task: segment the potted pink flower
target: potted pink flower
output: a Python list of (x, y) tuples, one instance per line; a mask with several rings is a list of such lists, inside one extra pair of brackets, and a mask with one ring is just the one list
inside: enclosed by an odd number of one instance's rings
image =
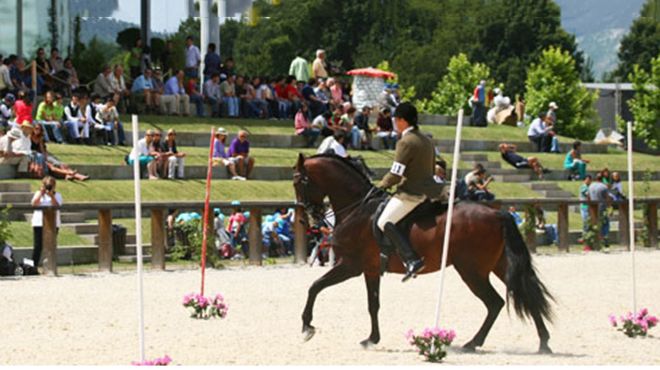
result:
[(211, 302), (210, 307), (211, 315), (212, 317), (225, 318), (228, 312), (228, 305), (224, 302), (224, 298), (221, 294), (217, 294)]
[(609, 316), (610, 324), (629, 337), (633, 338), (639, 336), (646, 336), (649, 330), (658, 324), (658, 318), (649, 314), (648, 309), (644, 308), (634, 315), (632, 312), (628, 312), (625, 316), (620, 316), (619, 320), (617, 320), (616, 316), (612, 314)]
[(200, 294), (195, 293), (191, 293), (184, 296), (182, 303), (184, 307), (191, 309), (191, 318), (202, 319), (208, 319), (212, 317), (225, 318), (228, 311), (228, 306), (224, 300), (224, 298), (221, 294), (217, 294), (212, 300)]
[(136, 366), (166, 366), (173, 360), (167, 355), (164, 356), (164, 357), (151, 360), (137, 361), (132, 362), (131, 365)]
[(419, 335), (414, 334), (412, 329), (407, 332), (406, 337), (409, 343), (417, 348), (419, 354), (425, 357), (428, 362), (441, 362), (443, 358), (447, 355), (446, 349), (450, 346), (456, 336), (454, 330), (448, 330), (435, 327), (433, 328), (427, 328)]

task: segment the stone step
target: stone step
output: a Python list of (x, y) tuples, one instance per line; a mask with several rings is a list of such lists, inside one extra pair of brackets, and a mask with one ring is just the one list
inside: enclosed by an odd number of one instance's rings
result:
[(487, 162), (489, 157), (485, 154), (481, 153), (477, 154), (466, 153), (460, 155), (460, 159), (464, 161), (483, 162)]
[(530, 174), (506, 174), (504, 175), (492, 174), (492, 178), (493, 177), (495, 181), (504, 183), (515, 182), (527, 182), (531, 181), (532, 178)]
[[(126, 237), (126, 245), (134, 245), (136, 242), (136, 235), (132, 234), (127, 234)], [(94, 235), (93, 242), (96, 245), (100, 244), (99, 243), (99, 239), (98, 235)], [(143, 242), (144, 244), (144, 239)]]
[(0, 204), (19, 203), (30, 203), (34, 194), (30, 192), (2, 192), (0, 195)]
[(31, 192), (31, 187), (29, 183), (0, 183), (0, 193), (8, 192), (29, 193)]
[[(84, 212), (61, 212), (60, 215), (62, 223), (83, 223), (87, 220), (86, 216)], [(24, 216), (26, 221), (31, 222), (32, 218), (32, 213), (25, 213)]]
[(98, 234), (98, 224), (94, 223), (67, 223), (62, 225), (62, 227), (71, 229), (77, 234), (85, 234), (89, 235)]
[(0, 179), (14, 179), (16, 176), (16, 166), (4, 165), (0, 165)]
[(547, 198), (573, 198), (573, 196), (571, 193), (561, 190), (540, 190), (542, 191), (537, 191), (542, 194)]
[(501, 162), (482, 162), (482, 165), (488, 170), (497, 169), (501, 169)]
[(527, 184), (531, 189), (535, 191), (548, 190), (561, 190), (561, 188), (555, 183), (529, 183), (531, 184)]

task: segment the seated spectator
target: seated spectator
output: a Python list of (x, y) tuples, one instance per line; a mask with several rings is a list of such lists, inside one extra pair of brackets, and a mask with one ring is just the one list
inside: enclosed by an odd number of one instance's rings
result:
[(250, 144), (248, 140), (248, 133), (244, 130), (240, 130), (238, 133), (236, 138), (231, 143), (228, 153), (231, 157), (237, 158), (237, 173), (247, 179), (249, 178), (255, 162), (254, 158), (249, 155), (250, 148)]
[(14, 114), (13, 107), (15, 100), (14, 94), (9, 93), (5, 95), (5, 96), (0, 104), (0, 127), (6, 131), (8, 130), (9, 126), (9, 122), (11, 121)]
[(80, 86), (80, 82), (78, 78), (77, 72), (74, 66), (71, 58), (66, 58), (64, 61), (64, 71), (68, 72), (68, 76), (67, 83), (68, 81), (70, 91), (74, 91)]
[(245, 82), (246, 78), (239, 74), (236, 78), (234, 86), (235, 88), (235, 94), (239, 101), (239, 116), (246, 118), (252, 118), (259, 115), (254, 111), (256, 110), (253, 103), (254, 95), (254, 88), (251, 93), (249, 90), (250, 84)]
[(307, 147), (314, 147), (316, 141), (321, 131), (320, 129), (311, 125), (307, 117), (307, 104), (303, 104), (300, 109), (297, 113), (294, 120), (295, 130), (296, 135), (299, 135), (305, 137), (307, 141)]
[(515, 206), (510, 206), (508, 210), (509, 213), (513, 218), (517, 226), (519, 227), (523, 224), (524, 220), (516, 210)]
[(113, 72), (109, 77), (112, 89), (116, 97), (119, 97), (118, 101), (115, 102), (121, 112), (125, 113), (130, 103), (129, 101), (130, 93), (126, 86), (125, 81), (123, 74), (123, 67), (118, 64), (114, 66)]
[(9, 58), (3, 59), (0, 53), (0, 95), (11, 93), (15, 91), (10, 74), (10, 64), (12, 64)]
[(139, 140), (137, 144), (137, 149), (132, 149), (130, 154), (126, 158), (126, 163), (131, 166), (134, 166), (134, 161), (138, 160), (141, 168), (145, 168), (147, 169), (149, 180), (158, 179), (155, 159), (158, 153), (149, 151), (153, 139), (152, 132), (149, 128), (145, 133), (145, 137)]
[(183, 83), (184, 83), (184, 70), (178, 70), (175, 75), (169, 78), (166, 83), (163, 97), (170, 96), (174, 97), (174, 101), (171, 105), (172, 109), (167, 112), (169, 114), (179, 115), (181, 113), (185, 116), (190, 116), (190, 107), (189, 105), (190, 101), (189, 97), (186, 93)]
[(261, 78), (257, 76), (252, 78), (251, 88), (253, 91), (253, 101), (256, 108), (257, 114), (258, 112), (257, 118), (262, 118), (266, 119), (270, 117), (269, 109), (270, 105), (269, 101), (273, 99), (271, 90), (266, 83), (262, 82)]
[(13, 128), (0, 138), (0, 165), (8, 165), (17, 166), (17, 173), (18, 177), (28, 177), (28, 168), (30, 161), (29, 154), (20, 149), (20, 141), (23, 136), (19, 128)]
[(394, 129), (392, 121), (391, 112), (389, 108), (385, 107), (380, 110), (377, 121), (376, 133), (377, 137), (381, 138), (383, 145), (386, 150), (394, 150), (397, 142), (398, 135)]
[(99, 107), (103, 105), (100, 96), (96, 94), (92, 94), (87, 105), (86, 104), (84, 116), (89, 124), (90, 130), (90, 137), (88, 140), (88, 144), (92, 145), (98, 143), (96, 139), (97, 137), (101, 137), (103, 146), (112, 141), (112, 140), (108, 131), (106, 131), (105, 127), (102, 121), (97, 119), (97, 115)]
[(354, 124), (352, 130), (352, 138), (351, 142), (354, 149), (360, 150), (364, 149), (373, 150), (375, 149), (371, 146), (372, 137), (371, 134), (373, 130), (369, 126), (369, 116), (371, 112), (371, 107), (368, 105), (364, 105), (361, 111), (355, 116), (354, 120)]
[(17, 99), (14, 105), (15, 121), (15, 126), (20, 126), (24, 122), (28, 121), (31, 125), (33, 121), (32, 115), (33, 107), (32, 98), (32, 94), (28, 93), (24, 91), (18, 91)]
[(72, 96), (70, 103), (64, 108), (64, 123), (67, 129), (69, 138), (72, 142), (81, 143), (83, 139), (89, 139), (90, 135), (90, 124), (84, 114), (85, 107), (80, 104), (81, 96), (77, 93)]
[(93, 92), (103, 99), (113, 96), (115, 91), (114, 91), (112, 86), (111, 79), (112, 71), (109, 65), (105, 65), (101, 73), (99, 73), (95, 81), (94, 86)]
[[(64, 142), (63, 136), (61, 130), (63, 124), (59, 121), (62, 117), (57, 115), (57, 110), (54, 104), (55, 102), (55, 97), (53, 91), (49, 91), (45, 93), (44, 101), (39, 104), (35, 118), (38, 125), (41, 125), (44, 129), (45, 140), (51, 142), (50, 137), (54, 137), (54, 141), (59, 144)], [(49, 128), (53, 134), (48, 134)]]
[(530, 168), (537, 174), (539, 179), (542, 180), (543, 178), (543, 173), (547, 172), (540, 163), (541, 162), (537, 158), (533, 156), (525, 158), (516, 153), (517, 148), (515, 144), (511, 144), (501, 143), (499, 147), (502, 159), (517, 169), (521, 169)]
[(547, 120), (545, 113), (539, 113), (538, 117), (534, 119), (531, 123), (527, 134), (529, 139), (536, 147), (537, 152), (550, 152), (551, 147), (552, 143), (552, 138), (550, 132), (552, 130), (552, 126), (547, 126), (545, 120)]
[(621, 201), (627, 199), (623, 192), (621, 177), (619, 172), (613, 172), (611, 179), (610, 195), (613, 201)]
[(165, 140), (162, 144), (162, 150), (167, 159), (167, 177), (172, 180), (175, 179), (175, 169), (177, 169), (176, 175), (176, 179), (184, 179), (184, 164), (186, 153), (177, 151), (176, 138), (176, 131), (173, 129), (169, 129)]
[(314, 92), (319, 100), (324, 104), (326, 110), (329, 108), (332, 97), (331, 93), (324, 80), (320, 79), (318, 82), (317, 86), (314, 88)]
[(317, 151), (318, 154), (334, 154), (341, 157), (345, 158), (349, 157), (343, 144), (345, 140), (345, 134), (337, 132), (332, 136), (326, 137), (321, 143)]
[[(324, 137), (332, 136), (338, 131), (338, 127), (333, 126), (331, 123), (332, 113), (330, 112), (325, 112), (317, 116), (313, 120), (311, 126), (315, 128), (320, 129), (320, 134)], [(305, 102), (300, 106), (304, 105), (306, 114), (309, 116), (308, 106), (306, 102)]]
[(206, 100), (211, 106), (212, 113), (212, 117), (219, 117), (221, 112), (222, 96), (220, 88), (220, 74), (214, 73), (210, 79), (204, 83), (203, 93)]
[(564, 163), (564, 168), (570, 171), (568, 178), (568, 180), (577, 180), (584, 179), (586, 175), (587, 169), (587, 165), (590, 161), (582, 158), (581, 153), (581, 141), (577, 141), (573, 143), (573, 149), (567, 153)]
[(611, 188), (611, 185), (612, 181), (610, 172), (608, 168), (606, 167), (599, 172), (602, 178), (602, 182), (609, 188)]
[(46, 81), (46, 79), (50, 79), (51, 68), (47, 58), (46, 57), (45, 49), (41, 47), (37, 49), (37, 54), (35, 60), (36, 65), (37, 69), (37, 74), (43, 79), (45, 83), (44, 87), (48, 89), (53, 88)]
[(55, 157), (47, 152), (47, 146), (44, 140), (43, 130), (41, 126), (35, 126), (34, 130), (31, 136), (31, 148), (35, 161), (35, 165), (39, 166), (43, 166), (42, 172), (58, 178), (62, 178), (66, 180), (73, 180), (84, 181), (90, 178), (87, 176), (80, 173), (60, 161)]
[[(286, 97), (290, 103), (290, 110), (288, 118), (293, 116), (297, 111), (304, 100), (304, 98), (301, 92), (304, 85), (304, 81), (297, 81), (294, 76), (290, 76), (286, 78), (285, 93)], [(311, 109), (310, 111), (310, 117), (314, 117), (314, 115), (311, 115)]]
[(107, 98), (105, 104), (97, 106), (96, 122), (101, 122), (106, 133), (105, 136), (107, 145), (118, 145), (125, 146), (125, 134), (123, 126), (119, 119), (119, 115), (115, 105), (115, 98)]
[(227, 107), (227, 113), (228, 117), (234, 118), (239, 117), (239, 109), (240, 101), (236, 94), (235, 83), (236, 76), (230, 74), (225, 81), (220, 84), (220, 91), (222, 95), (223, 102)]
[(443, 160), (438, 160), (435, 162), (434, 171), (434, 179), (436, 183), (442, 184), (446, 182), (446, 162)]
[(152, 112), (156, 114), (167, 113), (165, 107), (169, 102), (169, 106), (173, 106), (175, 100), (173, 96), (164, 97), (165, 85), (162, 76), (162, 72), (158, 68), (153, 71), (153, 75), (152, 79), (153, 87), (151, 91), (151, 94), (159, 110)]
[(212, 156), (213, 160), (213, 166), (221, 165), (226, 167), (230, 172), (232, 176), (231, 179), (244, 181), (246, 177), (239, 176), (236, 171), (236, 164), (238, 160), (237, 158), (229, 156), (226, 151), (225, 144), (227, 136), (227, 131), (223, 128), (219, 127), (216, 132), (213, 145), (213, 152)]
[(275, 228), (275, 231), (277, 235), (277, 239), (280, 241), (284, 248), (285, 255), (293, 255), (293, 236), (291, 232), (291, 225), (293, 221), (294, 213), (293, 209), (284, 209), (279, 210), (274, 214), (277, 225)]
[(152, 77), (154, 72), (150, 69), (146, 69), (144, 73), (136, 78), (133, 82), (131, 93), (136, 96), (136, 99), (144, 99), (147, 112), (157, 112), (160, 100), (160, 94), (156, 91)]
[(186, 85), (186, 89), (185, 90), (189, 98), (190, 103), (195, 104), (196, 110), (196, 117), (204, 117), (205, 115), (204, 100), (204, 96), (200, 92), (197, 85), (198, 81), (197, 77), (189, 79)]
[(226, 76), (234, 75), (236, 74), (235, 69), (235, 65), (234, 61), (232, 57), (227, 57), (229, 58), (226, 58), (224, 63), (220, 66), (220, 70), (219, 71), (220, 75), (224, 74)]
[(474, 170), (467, 174), (464, 179), (467, 186), (468, 199), (475, 201), (480, 201), (484, 200), (489, 201), (494, 200), (495, 196), (488, 190), (488, 186), (493, 180), (492, 176), (485, 178), (486, 172), (481, 164), (476, 164)]
[(556, 224), (547, 224), (545, 218), (544, 211), (539, 205), (535, 205), (535, 212), (537, 221), (535, 224), (536, 229), (544, 232), (545, 237), (544, 244), (550, 244), (559, 245), (557, 226)]
[(288, 83), (287, 85), (288, 78), (282, 77), (281, 76), (273, 80), (273, 89), (275, 92), (275, 97), (278, 104), (278, 113), (277, 117), (280, 119), (284, 119), (288, 118), (292, 107), (292, 103), (289, 99), (287, 89)]
[(334, 107), (341, 106), (344, 101), (343, 97), (343, 93), (341, 81), (337, 80), (333, 78), (329, 78), (326, 83), (329, 88), (331, 96), (331, 103)]
[(326, 102), (320, 99), (315, 92), (315, 89), (318, 85), (318, 81), (311, 77), (307, 84), (302, 88), (301, 92), (303, 99), (308, 105), (310, 112), (311, 116), (314, 117), (324, 113), (326, 110)]
[(149, 147), (150, 155), (154, 156), (154, 160), (156, 168), (156, 173), (159, 175), (158, 178), (166, 178), (168, 160), (169, 156), (165, 152), (162, 145), (161, 140), (162, 136), (161, 131), (157, 129), (152, 129), (152, 141)]

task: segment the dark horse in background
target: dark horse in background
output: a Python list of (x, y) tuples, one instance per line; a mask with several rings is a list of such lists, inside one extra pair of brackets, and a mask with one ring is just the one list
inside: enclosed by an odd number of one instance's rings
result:
[[(384, 192), (376, 190), (367, 177), (348, 160), (334, 155), (318, 155), (306, 158), (300, 153), (294, 172), (294, 186), (298, 202), (304, 204), (307, 212), (316, 219), (323, 217), (325, 196), (328, 197), (335, 214), (335, 223), (333, 247), (339, 262), (309, 288), (308, 297), (302, 317), (305, 339), (310, 340), (316, 329), (311, 325), (313, 308), (316, 297), (325, 288), (364, 274), (368, 293), (368, 308), (371, 320), (371, 334), (361, 344), (365, 347), (379, 342), (380, 336), (378, 320), (380, 272), (380, 251), (372, 231), (372, 216), (385, 196)], [(464, 345), (465, 350), (472, 351), (481, 346), (505, 302), (488, 280), (491, 272), (504, 282), (507, 288), (507, 303), (510, 296), (513, 300), (515, 310), (520, 318), (531, 317), (535, 324), (540, 340), (539, 353), (551, 353), (548, 343), (549, 335), (543, 319), (551, 321), (550, 294), (535, 273), (530, 254), (515, 223), (509, 214), (478, 203), (458, 203), (454, 210), (447, 266), (452, 265), (469, 288), (487, 307), (487, 315), (481, 327), (474, 337)], [(425, 259), (426, 267), (423, 274), (440, 270), (446, 214), (435, 216), (419, 217), (411, 227), (410, 241), (417, 253)], [(402, 262), (396, 254), (391, 254), (386, 271), (404, 274)]]

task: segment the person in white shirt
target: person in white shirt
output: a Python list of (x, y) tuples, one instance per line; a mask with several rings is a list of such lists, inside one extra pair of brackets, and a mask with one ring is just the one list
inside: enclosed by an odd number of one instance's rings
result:
[(538, 152), (550, 151), (544, 149), (548, 148), (549, 150), (549, 145), (552, 139), (548, 132), (553, 128), (545, 124), (546, 115), (544, 113), (540, 113), (531, 123), (527, 134), (530, 141), (535, 145)]
[(199, 48), (194, 44), (192, 36), (188, 36), (186, 39), (185, 60), (185, 73), (187, 77), (199, 77), (199, 68), (201, 61), (201, 54)]
[(322, 78), (327, 78), (328, 76), (325, 65), (325, 51), (321, 49), (316, 51), (316, 58), (313, 62), (312, 69), (313, 78), (317, 79)]
[(85, 139), (89, 139), (89, 128), (90, 126), (84, 114), (84, 107), (81, 106), (80, 101), (81, 100), (78, 94), (74, 94), (71, 99), (71, 102), (64, 108), (65, 124), (69, 136), (75, 141), (80, 141), (81, 137)]
[(331, 153), (339, 156), (344, 158), (348, 158), (348, 154), (342, 143), (344, 142), (345, 138), (344, 133), (336, 133), (332, 136), (329, 136), (324, 139), (318, 148), (317, 153), (322, 154), (327, 154)]
[(107, 98), (105, 104), (101, 104), (97, 106), (97, 112), (95, 121), (101, 122), (105, 131), (106, 131), (107, 145), (125, 145), (125, 135), (123, 125), (119, 120), (119, 115), (115, 106), (115, 99), (111, 97), (112, 98)]
[(7, 129), (11, 120), (14, 115), (13, 108), (12, 108), (15, 101), (15, 96), (9, 92), (4, 98), (0, 104), (0, 127)]
[(16, 165), (19, 175), (27, 175), (29, 160), (29, 156), (22, 152), (16, 152), (15, 149), (21, 144), (16, 144), (21, 138), (23, 136), (20, 129), (16, 128), (12, 128), (8, 133), (0, 138), (0, 165)]
[[(33, 207), (60, 207), (63, 203), (62, 195), (55, 190), (56, 184), (56, 180), (50, 176), (46, 176), (42, 181), (42, 186), (34, 195), (31, 202)], [(33, 235), (34, 238), (32, 259), (34, 263), (35, 269), (39, 264), (43, 246), (43, 212), (40, 208), (33, 211), (32, 219)], [(56, 212), (56, 230), (58, 231), (61, 225), (60, 212), (58, 209)]]
[[(126, 158), (127, 165), (133, 166), (135, 159), (139, 161), (141, 169), (146, 166), (148, 173), (149, 179), (158, 179), (157, 172), (157, 161), (154, 161), (159, 154), (155, 152), (150, 152), (149, 148), (151, 145), (153, 133), (149, 128), (145, 133), (145, 137), (137, 141), (137, 146), (132, 149), (130, 154)], [(135, 152), (137, 147), (137, 153)]]

